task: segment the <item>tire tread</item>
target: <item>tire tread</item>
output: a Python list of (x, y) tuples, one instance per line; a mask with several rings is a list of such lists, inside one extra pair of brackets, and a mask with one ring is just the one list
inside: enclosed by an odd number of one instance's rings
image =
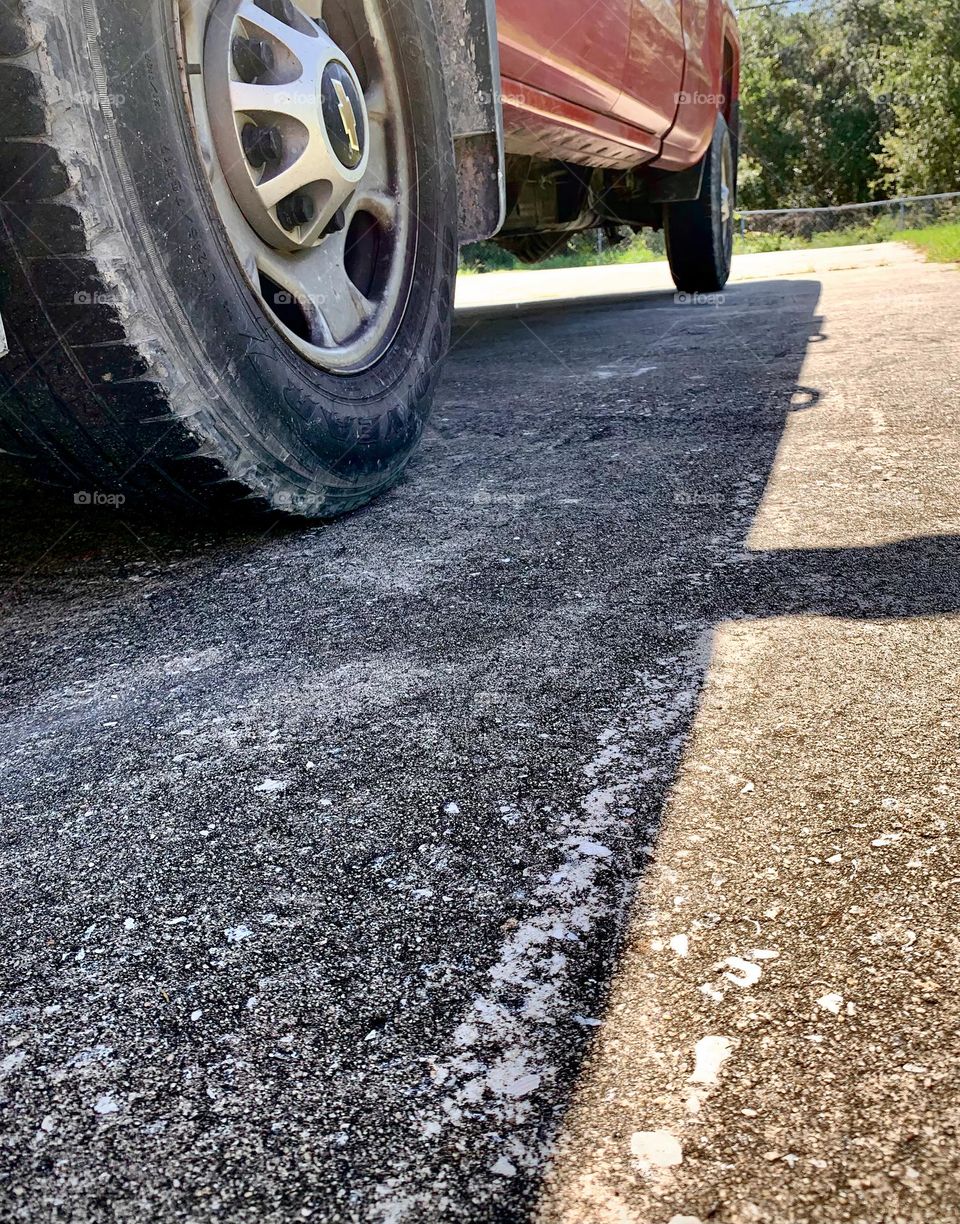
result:
[[(0, 10), (0, 268), (6, 283), (2, 309), (11, 351), (0, 363), (0, 446), (43, 483), (78, 492), (85, 489), (132, 492), (149, 503), (161, 502), (181, 512), (209, 511), (258, 516), (283, 505), (282, 442), (274, 440), (273, 464), (264, 462), (264, 440), (221, 425), (211, 409), (205, 418), (187, 416), (173, 406), (169, 389), (144, 357), (143, 342), (110, 299), (108, 238), (116, 232), (97, 173), (79, 174), (62, 137), (56, 136), (55, 103), (46, 97), (25, 6), (32, 0), (9, 0)], [(423, 432), (415, 401), (431, 396), (447, 338), (442, 320), (435, 329), (402, 408), (407, 442), (412, 421)], [(323, 517), (354, 510), (398, 479), (411, 455), (404, 453), (375, 480), (325, 491)], [(371, 430), (387, 432), (393, 411), (369, 421)], [(255, 471), (262, 489), (237, 476)], [(450, 301), (452, 287), (444, 281), (442, 291)]]

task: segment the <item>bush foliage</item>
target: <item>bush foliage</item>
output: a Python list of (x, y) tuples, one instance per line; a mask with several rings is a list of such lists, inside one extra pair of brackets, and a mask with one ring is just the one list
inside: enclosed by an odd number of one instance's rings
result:
[(759, 7), (742, 15), (744, 45), (741, 89), (742, 153), (739, 203), (745, 208), (796, 207), (856, 202), (904, 194), (922, 194), (960, 190), (960, 0), (840, 0), (824, 5), (815, 2), (804, 7)]

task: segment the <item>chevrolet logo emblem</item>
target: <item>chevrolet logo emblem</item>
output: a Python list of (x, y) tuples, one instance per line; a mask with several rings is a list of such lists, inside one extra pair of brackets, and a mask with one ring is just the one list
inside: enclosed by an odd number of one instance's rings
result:
[(357, 155), (361, 153), (356, 116), (353, 104), (340, 80), (334, 78), (333, 86), (337, 96), (339, 112), (344, 131), (348, 138), (352, 152)]

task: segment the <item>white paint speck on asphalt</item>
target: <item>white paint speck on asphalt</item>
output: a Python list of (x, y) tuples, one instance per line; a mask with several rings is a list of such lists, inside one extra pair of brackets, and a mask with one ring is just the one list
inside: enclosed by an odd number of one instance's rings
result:
[(26, 1053), (22, 1050), (16, 1050), (3, 1058), (0, 1062), (0, 1076), (7, 1076), (23, 1065), (26, 1060)]
[[(696, 706), (700, 677), (710, 658), (710, 633), (704, 633), (682, 654), (657, 659), (624, 695), (618, 716), (598, 735), (595, 755), (581, 770), (589, 787), (577, 810), (564, 814), (556, 849), (557, 867), (530, 882), (527, 889), (539, 908), (529, 918), (512, 927), (487, 977), (488, 989), (476, 997), (455, 1031), (455, 1051), (433, 1065), (432, 1076), (443, 1096), (420, 1120), (437, 1120), (444, 1129), (461, 1126), (466, 1110), (495, 1130), (511, 1129), (530, 1117), (537, 1098), (555, 1082), (557, 1071), (550, 1059), (549, 1037), (556, 1027), (572, 1015), (566, 999), (575, 988), (568, 975), (566, 945), (583, 942), (601, 919), (609, 916), (612, 898), (605, 883), (611, 864), (618, 861), (613, 846), (632, 844), (636, 837), (635, 812), (654, 768), (661, 767), (662, 758), (637, 749), (637, 742), (647, 743), (651, 727), (665, 733), (663, 752), (668, 757), (681, 747), (666, 734), (682, 724)], [(518, 1143), (510, 1158), (521, 1167), (533, 1167), (542, 1155), (537, 1141), (529, 1145)], [(490, 1070), (483, 1070), (485, 1048), (504, 1051)], [(406, 1174), (397, 1179), (395, 1190), (408, 1184)]]
[(721, 1070), (733, 1052), (735, 1044), (731, 1038), (720, 1035), (709, 1035), (699, 1040), (695, 1047), (695, 1063), (694, 1070), (690, 1077), (692, 1083), (713, 1087), (718, 1081)]
[(717, 968), (725, 970), (722, 975), (724, 979), (740, 988), (749, 988), (760, 981), (762, 974), (761, 966), (737, 956), (732, 956), (726, 958)]
[(666, 1130), (633, 1132), (630, 1142), (630, 1150), (638, 1168), (642, 1172), (679, 1166), (683, 1160), (682, 1145), (675, 1135)]

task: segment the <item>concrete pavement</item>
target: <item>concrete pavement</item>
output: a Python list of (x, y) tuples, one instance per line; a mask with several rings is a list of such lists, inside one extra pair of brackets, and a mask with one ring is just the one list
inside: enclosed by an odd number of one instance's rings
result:
[(887, 246), (809, 273), (773, 256), (760, 278), (731, 285), (721, 306), (680, 305), (662, 288), (611, 303), (534, 304), (501, 318), (493, 300), (463, 316), (429, 437), (403, 486), (365, 511), (325, 527), (186, 537), (131, 518), (76, 512), (8, 479), (3, 485), (4, 684), (0, 936), (0, 1214), (16, 1221), (529, 1221), (559, 1224), (946, 1220), (956, 1214), (958, 1035), (956, 662), (960, 637), (958, 274)]
[[(462, 276), (457, 285), (456, 304), (464, 317), (474, 311), (486, 312), (499, 307), (511, 308), (551, 302), (614, 301), (653, 291), (675, 291), (667, 263), (662, 260), (647, 263), (564, 269), (529, 270)], [(879, 244), (742, 255), (735, 257), (730, 283), (794, 276), (820, 276), (828, 272), (862, 270), (920, 264), (923, 258), (912, 248), (898, 243)]]

